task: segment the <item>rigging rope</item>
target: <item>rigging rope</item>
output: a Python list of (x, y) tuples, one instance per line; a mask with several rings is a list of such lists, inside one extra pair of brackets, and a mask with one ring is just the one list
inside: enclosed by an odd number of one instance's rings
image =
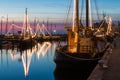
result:
[(80, 20), (82, 20), (83, 11), (84, 5), (84, 0), (82, 0), (81, 11)]
[(97, 14), (97, 17), (99, 21), (100, 21), (98, 9), (97, 2), (98, 1), (94, 0), (96, 10)]
[(66, 16), (65, 25), (68, 25), (68, 20), (70, 13), (72, 2), (72, 0), (70, 0), (70, 6), (69, 4)]
[(81, 5), (81, 9), (80, 20), (80, 27), (83, 27), (82, 20), (83, 12), (84, 8), (83, 10), (84, 6), (84, 0), (82, 0)]

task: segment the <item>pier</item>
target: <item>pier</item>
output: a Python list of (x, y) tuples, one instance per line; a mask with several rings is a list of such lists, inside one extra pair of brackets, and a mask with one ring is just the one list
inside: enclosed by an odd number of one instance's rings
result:
[(120, 75), (119, 77), (120, 71), (120, 52), (119, 54), (120, 50), (120, 43), (118, 38), (116, 41), (115, 39), (116, 47), (115, 46), (112, 50), (112, 53), (111, 51), (107, 51), (103, 57), (98, 63), (96, 67), (95, 67), (93, 71), (87, 80), (120, 80)]

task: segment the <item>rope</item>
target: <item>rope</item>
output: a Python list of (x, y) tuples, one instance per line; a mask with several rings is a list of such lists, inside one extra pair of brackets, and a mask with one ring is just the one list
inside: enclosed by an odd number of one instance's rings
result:
[(72, 0), (70, 0), (70, 5), (68, 6), (68, 10), (67, 11), (65, 23), (67, 23), (64, 25), (67, 25), (70, 12), (72, 3)]

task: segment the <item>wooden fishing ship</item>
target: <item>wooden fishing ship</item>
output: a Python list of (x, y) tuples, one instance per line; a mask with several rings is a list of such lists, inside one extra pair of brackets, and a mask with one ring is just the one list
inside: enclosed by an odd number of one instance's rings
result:
[(31, 28), (29, 23), (28, 22), (28, 18), (27, 7), (25, 10), (25, 19), (24, 24), (22, 29), (23, 30), (19, 32), (18, 42), (19, 42), (21, 47), (26, 47), (31, 46), (35, 44), (35, 37), (36, 35), (32, 32), (32, 28)]
[[(105, 47), (106, 43), (104, 37), (105, 39), (105, 35), (101, 36), (97, 35), (95, 29), (91, 26), (89, 20), (90, 20), (89, 13), (90, 13), (89, 8), (90, 4), (90, 0), (86, 0), (86, 25), (87, 26), (83, 27), (80, 26), (81, 22), (80, 24), (79, 13), (79, 0), (74, 0), (74, 9), (75, 9), (73, 13), (74, 17), (73, 18), (73, 24), (72, 28), (70, 27), (66, 27), (68, 32), (68, 40), (67, 45), (63, 46), (59, 46), (56, 50), (56, 52), (54, 56), (54, 60), (57, 65), (61, 65), (65, 66), (65, 65), (70, 67), (71, 65), (76, 66), (74, 65), (87, 66), (95, 66), (97, 64), (98, 60), (100, 60), (103, 55), (104, 54), (106, 50)], [(99, 27), (98, 28), (99, 30)]]

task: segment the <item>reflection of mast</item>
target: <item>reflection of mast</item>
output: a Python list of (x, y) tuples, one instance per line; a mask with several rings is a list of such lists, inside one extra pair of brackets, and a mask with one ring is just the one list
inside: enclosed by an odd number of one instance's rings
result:
[[(51, 49), (51, 53), (54, 53), (56, 49), (56, 43), (53, 43), (55, 44), (51, 44), (53, 45)], [(54, 54), (51, 54), (52, 57)]]
[(6, 53), (7, 61), (7, 67), (9, 63), (8, 58), (8, 49), (6, 49)]
[(22, 54), (22, 59), (24, 70), (25, 77), (26, 76), (28, 76), (28, 73), (31, 60), (32, 55), (30, 51), (31, 50), (26, 50), (28, 51), (24, 51), (26, 52)]
[(31, 59), (33, 54), (36, 50), (36, 48), (32, 48), (32, 52), (31, 49), (29, 49), (23, 52), (22, 55), (22, 61), (24, 69), (24, 73), (27, 78), (29, 70), (29, 69), (31, 61)]
[(25, 76), (29, 75), (28, 74), (28, 68), (26, 67), (30, 64), (27, 64), (27, 50), (25, 54), (26, 58), (26, 64), (25, 68), (26, 66), (25, 70), (26, 72), (25, 71)]
[(51, 47), (51, 43), (47, 42), (45, 42), (41, 45), (38, 45), (38, 49), (39, 48), (37, 52), (36, 52), (38, 56), (38, 60), (40, 56), (41, 53), (43, 57), (44, 56), (45, 56), (47, 52), (50, 48)]
[[(38, 57), (39, 57), (41, 53), (43, 57), (44, 55), (45, 57), (45, 55), (50, 48), (51, 47), (51, 43), (47, 42), (44, 42), (42, 45), (38, 44), (38, 46), (33, 47), (31, 51), (31, 49), (28, 49), (22, 52), (22, 55), (19, 54), (21, 53), (15, 54), (13, 53), (17, 53), (12, 51), (13, 50), (8, 50), (8, 52), (10, 55), (13, 61), (17, 59), (21, 61), (22, 61), (24, 70), (24, 74), (27, 78), (28, 74), (31, 61), (32, 55), (36, 52)], [(38, 48), (38, 49), (37, 50), (37, 48)], [(1, 59), (2, 59), (2, 58), (1, 57)]]
[(1, 64), (3, 64), (3, 57), (2, 53), (3, 53), (1, 48)]
[(43, 49), (42, 55), (45, 56), (45, 55), (50, 48), (51, 47), (51, 43), (47, 42), (46, 41), (46, 46), (44, 51)]
[(20, 58), (20, 53), (16, 52), (18, 53), (16, 54), (15, 55), (16, 51), (15, 53), (14, 50), (8, 50), (9, 55), (10, 54), (12, 61), (13, 61)]
[(29, 68), (31, 60), (33, 54), (36, 50), (36, 48), (32, 48), (32, 52), (31, 49), (29, 49), (23, 52), (22, 55), (20, 53), (16, 54), (14, 54), (14, 52), (10, 50), (7, 51), (10, 53), (10, 54), (13, 61), (17, 59), (21, 61), (21, 59), (23, 64), (24, 70), (25, 77), (26, 76), (28, 76)]

